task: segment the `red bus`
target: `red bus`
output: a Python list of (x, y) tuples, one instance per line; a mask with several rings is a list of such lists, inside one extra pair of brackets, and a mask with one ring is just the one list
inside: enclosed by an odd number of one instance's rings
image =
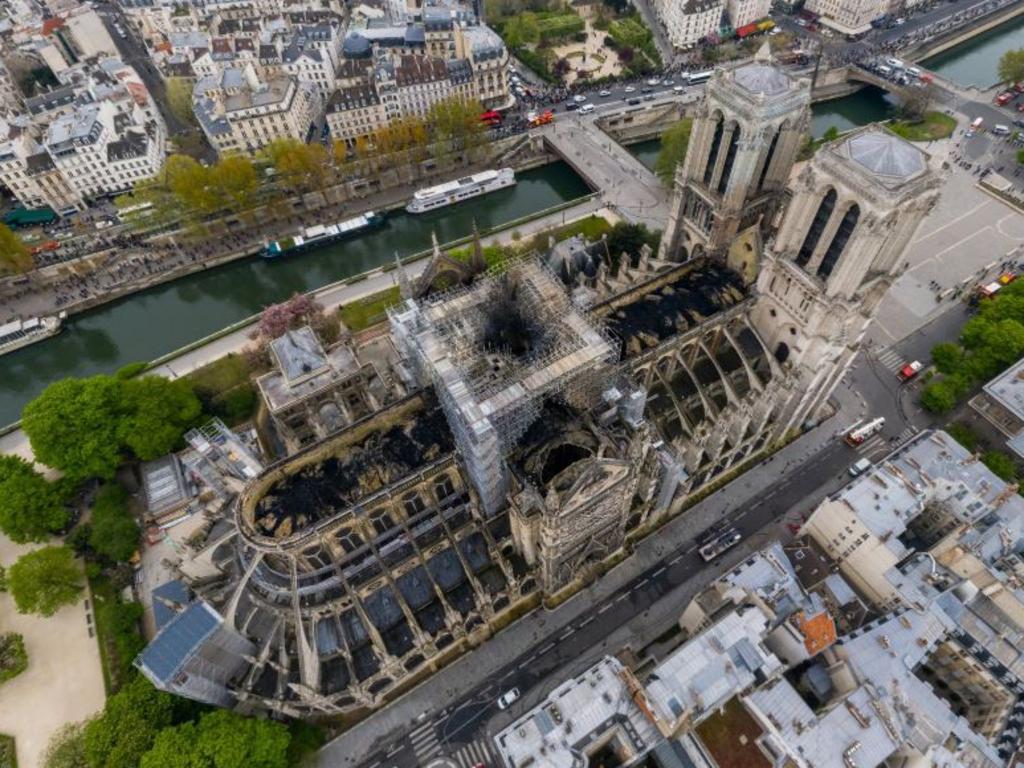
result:
[(481, 114), (480, 119), (483, 123), (490, 127), (496, 127), (500, 125), (502, 121), (502, 117), (500, 113), (494, 110), (490, 110)]

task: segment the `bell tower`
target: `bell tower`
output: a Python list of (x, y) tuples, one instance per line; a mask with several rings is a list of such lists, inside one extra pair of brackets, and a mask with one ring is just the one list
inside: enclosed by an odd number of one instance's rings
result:
[(758, 223), (770, 221), (782, 199), (782, 194), (809, 123), (810, 83), (808, 79), (794, 79), (772, 65), (765, 50), (754, 61), (730, 70), (718, 70), (708, 84), (706, 96), (694, 120), (685, 161), (677, 167), (667, 227), (662, 239), (660, 259), (680, 261), (705, 253), (722, 254), (730, 245), (739, 231)]
[(751, 320), (778, 362), (800, 380), (799, 399), (790, 410), (790, 425), (795, 425), (818, 412), (851, 362), (884, 294), (902, 270), (904, 251), (926, 214), (938, 202), (940, 179), (936, 160), (917, 147), (880, 126), (873, 125), (858, 130), (822, 147), (791, 184), (791, 198), (775, 239), (762, 258)]

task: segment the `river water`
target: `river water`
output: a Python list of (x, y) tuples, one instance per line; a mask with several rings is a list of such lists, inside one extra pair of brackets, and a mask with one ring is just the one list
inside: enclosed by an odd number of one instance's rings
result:
[(965, 86), (975, 85), (984, 88), (989, 88), (999, 81), (997, 70), (999, 59), (1008, 50), (1024, 48), (1024, 15), (980, 35), (961, 45), (923, 61), (923, 65), (948, 79)]
[(18, 420), (21, 408), (49, 383), (60, 378), (112, 372), (131, 362), (152, 360), (247, 317), (272, 303), (392, 262), (395, 253), (404, 256), (429, 248), (432, 229), (443, 243), (470, 234), (474, 218), (479, 228), (485, 229), (588, 194), (589, 188), (568, 166), (561, 162), (518, 174), (518, 185), (451, 207), (415, 216), (399, 211), (392, 213), (383, 229), (294, 257), (270, 261), (255, 256), (185, 277), (72, 317), (61, 334), (0, 358), (3, 374), (0, 378), (0, 426)]

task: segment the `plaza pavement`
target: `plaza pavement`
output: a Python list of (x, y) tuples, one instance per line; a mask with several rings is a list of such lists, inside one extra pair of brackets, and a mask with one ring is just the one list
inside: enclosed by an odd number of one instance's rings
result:
[[(48, 618), (18, 614), (10, 593), (0, 593), (0, 633), (15, 632), (23, 635), (28, 656), (28, 669), (0, 686), (0, 733), (15, 736), (18, 768), (38, 768), (51, 735), (64, 724), (85, 720), (103, 708), (105, 693), (97, 640), (93, 635), (92, 601), (84, 591), (83, 599)], [(0, 535), (0, 564), (9, 568), (19, 556), (34, 549), (40, 545), (18, 545)]]

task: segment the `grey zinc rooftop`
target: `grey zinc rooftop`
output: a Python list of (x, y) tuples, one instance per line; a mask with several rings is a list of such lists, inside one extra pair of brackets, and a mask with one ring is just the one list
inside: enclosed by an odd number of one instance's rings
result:
[(924, 153), (905, 140), (882, 128), (874, 128), (858, 132), (841, 144), (843, 153), (857, 164), (876, 176), (899, 181), (907, 180), (925, 171), (927, 166)]
[(1024, 422), (1024, 357), (1018, 362), (984, 386), (985, 393), (1020, 420)]
[(290, 331), (271, 342), (271, 348), (281, 370), (289, 384), (323, 369), (327, 364), (327, 358), (319, 341), (309, 326)]
[(775, 67), (758, 62), (754, 62), (735, 69), (734, 78), (736, 83), (751, 93), (772, 96), (786, 92), (790, 88), (791, 84), (789, 77)]
[(166, 684), (173, 678), (198, 651), (205, 641), (218, 627), (221, 621), (220, 615), (205, 602), (196, 602), (170, 620), (140, 655), (136, 663), (152, 678)]

